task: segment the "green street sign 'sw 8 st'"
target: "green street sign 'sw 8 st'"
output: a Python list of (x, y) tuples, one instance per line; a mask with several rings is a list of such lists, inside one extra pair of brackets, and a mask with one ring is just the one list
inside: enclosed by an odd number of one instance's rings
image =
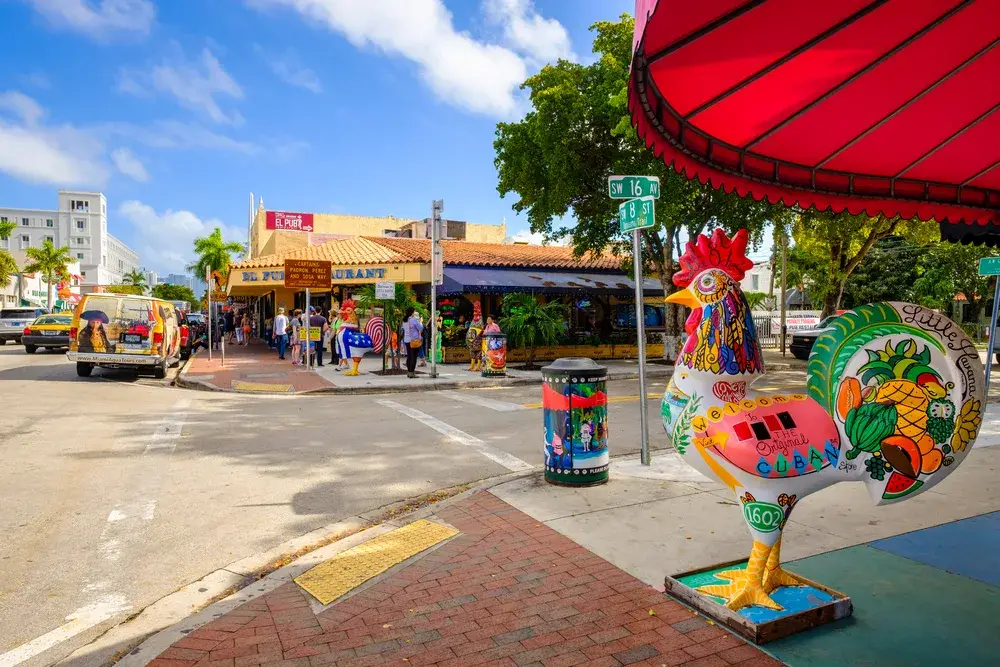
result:
[(651, 195), (624, 202), (619, 206), (619, 215), (621, 232), (629, 232), (638, 229), (649, 228), (655, 226), (655, 214), (654, 199)]
[(992, 275), (1000, 275), (1000, 257), (985, 257), (980, 259), (979, 264), (979, 275), (983, 276)]
[(658, 177), (652, 176), (616, 175), (608, 177), (609, 196), (614, 199), (630, 199), (649, 196), (655, 198), (659, 197), (660, 182)]

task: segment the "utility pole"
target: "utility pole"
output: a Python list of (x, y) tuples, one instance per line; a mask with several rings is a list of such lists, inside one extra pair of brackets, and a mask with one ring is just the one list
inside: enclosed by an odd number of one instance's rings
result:
[(425, 351), (431, 361), (431, 369), (430, 376), (437, 379), (436, 356), (437, 327), (436, 318), (437, 286), (443, 283), (443, 253), (441, 245), (441, 234), (443, 206), (443, 200), (433, 200), (432, 205), (431, 228), (431, 262), (432, 266), (430, 323), (431, 331), (429, 350)]
[(782, 224), (781, 235), (781, 312), (780, 326), (781, 338), (781, 353), (784, 358), (786, 355), (786, 329), (787, 307), (787, 230), (783, 222)]

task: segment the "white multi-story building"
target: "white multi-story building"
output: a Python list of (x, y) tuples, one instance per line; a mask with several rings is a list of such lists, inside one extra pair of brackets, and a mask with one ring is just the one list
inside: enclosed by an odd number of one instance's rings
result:
[(80, 264), (84, 292), (93, 291), (93, 287), (121, 283), (123, 275), (139, 268), (138, 254), (107, 231), (107, 201), (102, 193), (60, 190), (58, 194), (58, 210), (0, 208), (0, 221), (13, 221), (19, 226), (7, 241), (0, 239), (0, 249), (21, 250), (42, 245), (47, 238), (57, 247), (69, 246), (71, 259)]
[(193, 289), (194, 284), (194, 280), (192, 276), (185, 274), (167, 274), (162, 281), (168, 284), (182, 286), (186, 286)]

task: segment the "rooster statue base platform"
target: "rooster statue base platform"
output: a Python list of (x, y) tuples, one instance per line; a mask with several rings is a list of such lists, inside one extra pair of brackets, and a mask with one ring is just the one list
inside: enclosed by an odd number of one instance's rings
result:
[[(958, 325), (935, 311), (913, 304), (892, 302), (863, 305), (835, 319), (817, 339), (808, 363), (808, 393), (772, 393), (755, 391), (752, 385), (764, 375), (764, 364), (750, 308), (739, 284), (752, 264), (746, 257), (747, 231), (739, 230), (731, 239), (721, 230), (688, 243), (673, 281), (680, 289), (666, 299), (693, 309), (685, 327), (687, 335), (661, 404), (662, 423), (677, 453), (696, 470), (731, 489), (753, 540), (749, 559), (738, 566), (708, 570), (667, 579), (667, 591), (705, 612), (708, 606), (725, 607), (716, 617), (754, 641), (762, 641), (760, 627), (749, 633), (745, 627), (801, 614), (824, 623), (851, 612), (841, 595), (782, 569), (781, 538), (795, 506), (809, 495), (839, 482), (863, 482), (876, 506), (905, 501), (933, 487), (957, 468), (971, 451), (981, 423), (985, 399), (984, 371), (975, 345)], [(789, 623), (796, 631), (817, 624)]]

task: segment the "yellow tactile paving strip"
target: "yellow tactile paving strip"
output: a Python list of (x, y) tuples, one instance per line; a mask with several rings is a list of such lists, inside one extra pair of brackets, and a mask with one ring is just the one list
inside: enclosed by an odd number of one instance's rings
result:
[(370, 579), (438, 543), (458, 534), (458, 530), (427, 520), (420, 520), (405, 526), (381, 535), (341, 553), (309, 570), (294, 580), (301, 587), (323, 604), (329, 604)]
[(292, 391), (292, 385), (288, 384), (262, 383), (239, 381), (232, 382), (232, 388), (239, 391), (257, 392), (288, 393)]

